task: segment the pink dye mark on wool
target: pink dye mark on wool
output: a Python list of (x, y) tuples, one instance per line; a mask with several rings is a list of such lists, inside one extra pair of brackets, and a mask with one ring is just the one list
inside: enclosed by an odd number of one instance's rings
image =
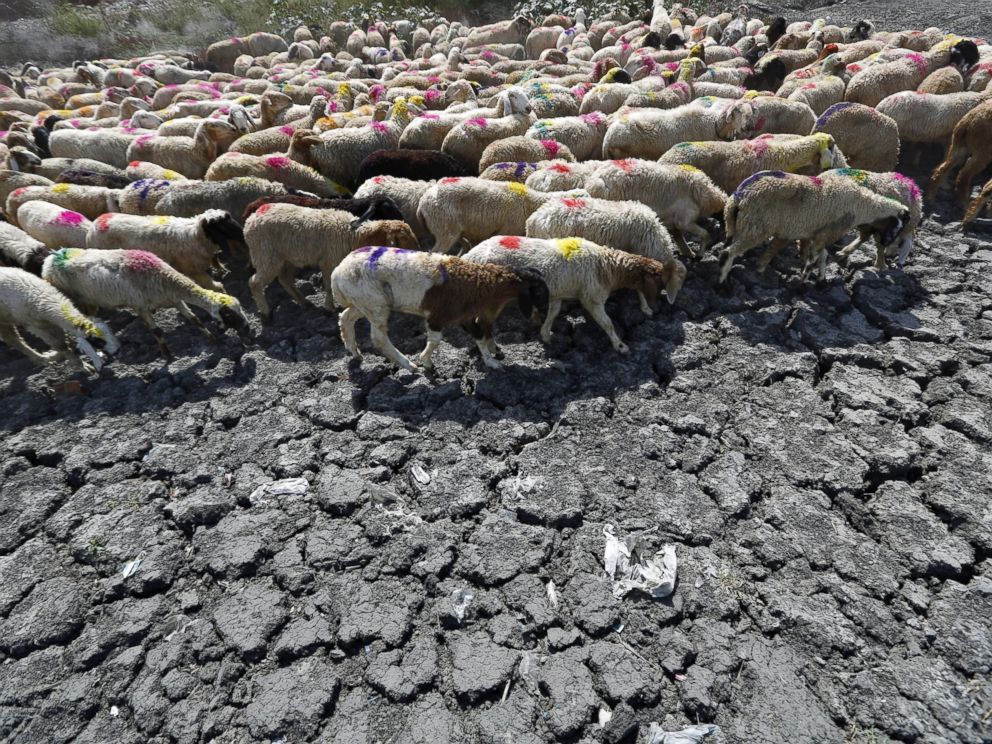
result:
[(440, 99), (442, 95), (440, 91), (436, 89), (428, 89), (424, 94), (425, 100), (429, 102), (435, 102)]
[(390, 129), (389, 125), (384, 122), (374, 121), (370, 125), (373, 130), (378, 133), (383, 134), (388, 133)]
[(622, 171), (626, 173), (631, 173), (634, 169), (634, 164), (631, 160), (627, 159), (617, 159), (610, 162), (616, 167)]
[(569, 166), (561, 164), (556, 164), (550, 167), (550, 169), (558, 173), (564, 174), (568, 174), (572, 172), (572, 170)]
[(440, 120), (440, 115), (436, 113), (423, 113), (420, 118), (431, 120)]
[(458, 177), (446, 177), (439, 181), (440, 184), (449, 185), (455, 184), (459, 183), (462, 179)]
[(758, 158), (762, 158), (771, 145), (767, 138), (762, 137), (751, 141), (748, 145), (754, 155)]
[(223, 115), (226, 115), (230, 113), (230, 107), (225, 106), (218, 109), (218, 112)]
[(561, 144), (553, 140), (540, 140), (540, 143), (547, 153), (553, 157), (556, 157), (561, 148)]
[(382, 176), (377, 176), (371, 179), (371, 180), (373, 184), (380, 185), (384, 183), (385, 183), (385, 178)]
[(114, 213), (106, 213), (97, 217), (94, 223), (98, 232), (106, 232), (109, 228), (109, 221), (114, 218)]
[(126, 270), (143, 273), (150, 272), (159, 271), (164, 263), (155, 255), (147, 251), (133, 250), (125, 250), (125, 258), (124, 265)]
[(73, 128), (77, 128), (77, 130), (80, 126), (80, 122), (79, 119), (71, 119), (70, 118), (69, 123)]
[(813, 90), (817, 87), (815, 83), (807, 83), (802, 86), (802, 89), (807, 90)]
[(823, 181), (821, 177), (817, 176), (811, 176), (809, 178), (812, 183), (818, 187), (822, 186)]
[(480, 117), (468, 119), (465, 123), (466, 127), (476, 127), (482, 129), (487, 128), (488, 124), (488, 119)]
[(336, 113), (339, 111), (340, 105), (337, 100), (329, 100), (327, 107), (327, 113)]
[(561, 201), (564, 206), (569, 209), (578, 209), (586, 207), (586, 201), (580, 198), (563, 198)]
[(915, 52), (906, 55), (906, 59), (913, 63), (917, 68), (918, 72), (921, 74), (926, 74), (929, 70), (926, 59), (920, 54)]
[(69, 210), (65, 210), (61, 212), (53, 219), (52, 224), (63, 226), (76, 226), (81, 225), (85, 218), (82, 214)]
[(371, 87), (369, 91), (369, 94), (373, 102), (379, 102), (384, 96), (386, 92), (386, 87), (380, 84), (376, 84)]
[(279, 127), (279, 131), (283, 134), (287, 136), (292, 136), (295, 130), (290, 126), (284, 125)]
[(138, 149), (142, 149), (146, 147), (150, 141), (154, 140), (157, 135), (148, 134), (146, 135), (142, 135), (136, 138), (134, 142)]
[(288, 167), (292, 161), (287, 157), (283, 156), (268, 156), (265, 161), (268, 166), (277, 169), (283, 169)]
[(598, 112), (594, 112), (582, 115), (579, 117), (584, 123), (593, 126), (597, 126), (602, 123), (605, 119), (604, 115)]
[(680, 66), (680, 62), (668, 62), (663, 64), (663, 68), (668, 71), (674, 71), (678, 70)]
[(919, 201), (921, 194), (921, 192), (914, 180), (900, 173), (894, 173), (893, 177), (895, 181), (903, 185), (909, 192), (911, 201), (915, 203)]
[(433, 84), (441, 82), (441, 77), (437, 75), (428, 75), (426, 79), (429, 83)]

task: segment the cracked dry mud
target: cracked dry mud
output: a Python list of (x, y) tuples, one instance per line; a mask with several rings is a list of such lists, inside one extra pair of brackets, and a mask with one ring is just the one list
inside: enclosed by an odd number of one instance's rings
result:
[[(486, 375), (465, 336), (449, 333), (434, 380), (392, 372), (377, 355), (350, 366), (327, 314), (293, 306), (278, 289), (275, 319), (248, 350), (229, 337), (216, 348), (174, 318), (168, 335), (179, 360), (165, 366), (141, 322), (118, 316), (124, 347), (119, 359), (75, 394), (53, 395), (57, 371), (38, 372), (6, 348), (0, 349), (3, 409), (0, 502), (0, 738), (15, 742), (645, 742), (651, 720), (673, 730), (698, 721), (719, 723), (724, 742), (981, 742), (992, 738), (992, 579), (987, 558), (992, 550), (992, 249), (987, 233), (960, 234), (946, 205), (922, 227), (918, 250), (905, 271), (874, 272), (867, 252), (817, 286), (800, 284), (790, 255), (759, 276), (749, 261), (734, 271), (727, 291), (715, 291), (716, 260), (695, 265), (677, 305), (644, 320), (633, 296), (618, 295), (609, 306), (633, 352), (622, 358), (577, 310), (560, 322), (547, 352), (515, 308), (499, 324), (509, 369)], [(680, 560), (678, 589), (667, 599), (614, 598), (602, 569), (603, 525), (609, 522), (622, 534), (657, 526), (649, 543), (675, 542)], [(249, 495), (265, 481), (302, 476), (311, 483), (305, 496)], [(407, 353), (424, 343), (421, 321), (402, 317), (393, 332)], [(460, 621), (452, 595), (461, 588), (474, 595)], [(595, 723), (601, 706), (615, 713), (605, 730)], [(125, 579), (122, 567), (143, 551), (140, 567)], [(555, 583), (558, 607), (547, 600), (547, 581)], [(232, 284), (244, 295), (243, 269)]]

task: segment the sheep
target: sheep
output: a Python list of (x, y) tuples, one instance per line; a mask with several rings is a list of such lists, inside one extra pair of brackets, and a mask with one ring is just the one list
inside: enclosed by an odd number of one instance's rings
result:
[(441, 146), (441, 151), (454, 157), (467, 169), (474, 173), (479, 173), (479, 161), (486, 147), (493, 142), (513, 136), (524, 134), (534, 121), (530, 104), (523, 90), (516, 88), (512, 88), (500, 94), (503, 115), (495, 119), (473, 118), (458, 124), (446, 135)]
[(49, 186), (54, 185), (52, 181), (44, 177), (33, 174), (27, 174), (16, 171), (8, 170), (0, 170), (0, 213), (6, 214), (5, 209), (7, 198), (13, 191), (30, 186)]
[(53, 250), (62, 247), (84, 248), (86, 243), (86, 234), (91, 222), (80, 213), (66, 209), (50, 202), (40, 201), (28, 201), (17, 209), (17, 222), (21, 229), (33, 238), (41, 242), (48, 248)]
[(157, 201), (153, 210), (158, 214), (180, 217), (194, 217), (210, 209), (220, 209), (232, 215), (238, 215), (243, 213), (248, 204), (261, 197), (287, 195), (288, 191), (283, 185), (262, 179), (250, 177), (242, 177), (233, 180), (213, 182), (186, 181), (173, 184)]
[(746, 94), (743, 99), (733, 104), (726, 116), (733, 117), (736, 109), (743, 109), (744, 115), (752, 117), (745, 128), (750, 138), (763, 134), (793, 134), (804, 135), (809, 133), (815, 124), (816, 115), (806, 102), (783, 99), (776, 96)]
[(162, 180), (171, 181), (186, 180), (185, 176), (172, 170), (163, 167), (157, 164), (144, 161), (131, 161), (128, 165), (124, 172), (126, 178), (132, 182), (139, 180)]
[(437, 180), (441, 178), (468, 176), (468, 171), (453, 157), (440, 151), (401, 149), (397, 150), (381, 150), (374, 152), (364, 159), (360, 165), (357, 180), (359, 185), (377, 176), (387, 176), (422, 181)]
[[(992, 160), (992, 101), (985, 101), (965, 114), (954, 128), (950, 144), (945, 159), (933, 170), (927, 190), (925, 200), (931, 201), (954, 169), (960, 168), (956, 181), (957, 196), (962, 206), (968, 203), (971, 193), (974, 178), (982, 172)], [(974, 212), (972, 219), (966, 221), (971, 222), (978, 212)], [(967, 213), (972, 214), (972, 208)]]
[(764, 171), (747, 178), (728, 199), (724, 214), (728, 245), (721, 254), (722, 262), (719, 282), (725, 281), (733, 265), (734, 259), (771, 238), (776, 239), (758, 264), (762, 271), (785, 242), (793, 240), (806, 241), (809, 245), (808, 255), (819, 256), (821, 251), (843, 236), (850, 228), (866, 225), (880, 231), (886, 251), (897, 239), (911, 214), (905, 205), (892, 199), (876, 195), (861, 187), (855, 179), (824, 179), (819, 176), (803, 176), (776, 171)]
[(210, 210), (194, 218), (178, 218), (166, 216), (143, 216), (107, 213), (88, 224), (82, 247), (92, 250), (140, 250), (139, 246), (144, 246), (175, 269), (205, 288), (223, 292), (223, 286), (210, 278), (210, 268), (222, 269), (218, 256), (219, 249), (229, 249), (231, 242), (244, 243), (243, 228), (228, 214), (220, 210)]
[(332, 311), (331, 284), (331, 271), (349, 252), (360, 246), (372, 243), (394, 244), (399, 247), (415, 250), (418, 246), (415, 236), (405, 223), (394, 221), (365, 222), (352, 229), (354, 218), (350, 213), (333, 210), (310, 209), (290, 204), (274, 204), (262, 205), (245, 223), (245, 240), (255, 272), (249, 281), (249, 287), (259, 313), (267, 320), (272, 314), (264, 295), (265, 288), (276, 278), (296, 303), (304, 306), (308, 304), (293, 282), (293, 269), (316, 266), (321, 270), (325, 292), (325, 308)]
[(884, 98), (897, 92), (916, 89), (931, 72), (948, 64), (953, 64), (961, 69), (978, 61), (978, 48), (973, 41), (949, 39), (937, 45), (924, 54), (910, 52), (900, 59), (872, 65), (854, 74), (848, 84), (845, 100), (876, 107)]
[(992, 178), (982, 187), (979, 193), (968, 206), (963, 221), (963, 226), (966, 227), (972, 223), (983, 213), (990, 201), (992, 201)]
[[(109, 354), (117, 351), (119, 345), (107, 325), (84, 316), (66, 296), (46, 281), (19, 268), (0, 267), (0, 339), (9, 346), (18, 350), (35, 365), (44, 366), (62, 359), (76, 369), (99, 371), (104, 363), (91, 342), (103, 343)], [(22, 327), (48, 344), (53, 351), (41, 353), (30, 347), (20, 334), (18, 327)], [(88, 364), (83, 363), (68, 345), (66, 337), (73, 339), (77, 347), (88, 359)]]
[(45, 259), (41, 276), (70, 298), (85, 306), (108, 309), (127, 308), (134, 310), (150, 329), (164, 358), (171, 359), (172, 355), (165, 342), (164, 335), (155, 323), (152, 312), (158, 308), (175, 307), (185, 317), (199, 327), (211, 339), (217, 338), (190, 309), (190, 304), (206, 310), (214, 320), (235, 329), (244, 341), (249, 335), (248, 322), (237, 299), (229, 295), (205, 289), (180, 273), (152, 253), (138, 250), (92, 250), (62, 248)]
[(364, 222), (372, 220), (393, 220), (404, 221), (404, 216), (397, 205), (392, 199), (383, 197), (359, 198), (321, 198), (309, 195), (282, 195), (284, 196), (266, 197), (255, 200), (246, 207), (241, 219), (245, 221), (265, 204), (291, 204), (312, 209), (331, 209), (351, 213), (356, 219), (351, 222), (353, 229)]
[(324, 96), (315, 96), (310, 102), (306, 116), (285, 123), (278, 121), (278, 114), (283, 112), (273, 110), (273, 103), (292, 100), (287, 96), (270, 92), (263, 96), (260, 103), (261, 119), (258, 125), (258, 130), (244, 135), (234, 142), (229, 148), (229, 152), (239, 152), (252, 155), (263, 155), (283, 152), (288, 148), (291, 137), (295, 131), (311, 129), (317, 121), (323, 117), (328, 108), (328, 99)]
[(992, 99), (992, 91), (980, 93), (964, 92), (941, 95), (909, 91), (905, 91), (888, 96), (877, 104), (876, 109), (879, 113), (888, 116), (897, 123), (901, 142), (937, 143), (942, 145), (949, 142), (955, 127), (964, 115), (984, 101)]
[(517, 135), (493, 142), (486, 147), (479, 160), (479, 170), (483, 171), (490, 166), (497, 163), (512, 162), (536, 162), (546, 160), (562, 160), (568, 162), (575, 162), (575, 157), (569, 148), (552, 139), (544, 140), (537, 140), (521, 135)]
[(271, 53), (280, 53), (288, 50), (288, 45), (282, 37), (269, 33), (257, 32), (244, 37), (236, 37), (211, 44), (206, 51), (205, 60), (210, 67), (218, 71), (230, 73), (234, 68), (234, 62), (241, 54), (249, 54), (256, 58)]
[(4, 222), (0, 222), (0, 266), (21, 268), (33, 274), (40, 275), (42, 264), (44, 260), (50, 252), (49, 248), (14, 225)]
[[(527, 218), (540, 206), (556, 195), (532, 190), (521, 184), (513, 182), (506, 183), (489, 181), (477, 178), (443, 179), (426, 191), (417, 208), (418, 216), (435, 239), (433, 251), (448, 253), (463, 239), (475, 244), (495, 234), (523, 234)], [(574, 195), (589, 195), (582, 191)]]
[[(413, 252), (393, 247), (366, 246), (345, 257), (331, 275), (333, 300), (344, 309), (339, 320), (342, 340), (347, 350), (358, 360), (364, 359), (356, 342), (355, 324), (362, 316), (369, 320), (373, 342), (392, 363), (411, 372), (433, 367), (433, 355), (442, 338), (443, 326), (460, 324), (475, 340), (484, 364), (498, 370), (501, 366), (495, 357), (499, 352), (492, 335), (494, 322), (507, 303), (516, 298), (526, 316), (546, 303), (547, 289), (537, 272), (474, 264), (451, 256)], [(427, 345), (413, 363), (393, 346), (388, 335), (388, 321), (392, 310), (424, 317), (427, 325)]]
[[(890, 241), (887, 249), (880, 231), (864, 227), (859, 227), (859, 237), (836, 254), (840, 258), (847, 258), (872, 236), (876, 239), (877, 248), (875, 268), (882, 271), (886, 265), (886, 257), (895, 255), (898, 246), (898, 266), (903, 266), (913, 246), (915, 233), (922, 218), (922, 205), (921, 192), (918, 186), (912, 179), (898, 172), (876, 173), (848, 168), (829, 170), (820, 176), (825, 180), (832, 179), (852, 179), (875, 194), (895, 200), (903, 204), (909, 210), (909, 215), (895, 239)], [(820, 257), (822, 263), (825, 258), (825, 248)]]
[(575, 237), (552, 239), (510, 236), (500, 236), (484, 241), (465, 254), (464, 261), (521, 270), (529, 269), (538, 273), (546, 284), (549, 296), (548, 310), (539, 334), (545, 343), (549, 342), (553, 324), (565, 299), (578, 299), (586, 311), (608, 336), (614, 349), (621, 354), (629, 354), (629, 347), (619, 338), (605, 309), (605, 303), (611, 293), (619, 289), (635, 289), (642, 299), (642, 309), (650, 313), (644, 298), (656, 299), (664, 287), (670, 303), (674, 302), (678, 287), (684, 279), (685, 269), (678, 263), (667, 267), (652, 259), (599, 245), (590, 241)]
[(764, 170), (780, 170), (788, 172), (820, 171), (847, 165), (842, 152), (838, 149), (832, 136), (822, 133), (803, 137), (783, 139), (774, 135), (764, 135), (755, 139), (730, 142), (686, 142), (678, 144), (659, 159), (659, 163), (670, 165), (687, 165), (700, 169), (722, 190), (728, 194), (733, 192), (741, 182), (751, 175)]
[(831, 106), (844, 100), (845, 82), (839, 77), (831, 75), (814, 81), (809, 81), (800, 85), (797, 89), (787, 96), (787, 100), (805, 104), (813, 111), (814, 115), (819, 116)]
[(99, 186), (115, 190), (123, 189), (131, 183), (129, 179), (119, 176), (83, 170), (70, 169), (62, 172), (55, 180), (56, 183), (65, 183), (83, 186)]
[(587, 177), (591, 175), (604, 161), (593, 160), (583, 162), (571, 163), (552, 161), (545, 161), (535, 164), (536, 168), (533, 173), (529, 174), (524, 182), (527, 187), (545, 192), (564, 191), (583, 188)]
[(243, 176), (252, 176), (280, 183), (287, 187), (308, 191), (323, 197), (341, 196), (348, 193), (347, 189), (327, 179), (315, 170), (281, 155), (256, 156), (239, 153), (226, 153), (214, 160), (204, 175), (204, 181), (222, 181)]
[(8, 196), (5, 208), (6, 216), (16, 225), (18, 210), (22, 204), (36, 200), (45, 201), (82, 214), (88, 219), (94, 219), (102, 213), (118, 209), (117, 196), (120, 192), (102, 187), (92, 186), (79, 186), (63, 183), (50, 186), (34, 186), (17, 189)]
[(602, 151), (602, 143), (609, 124), (609, 119), (601, 113), (595, 111), (577, 116), (538, 119), (525, 133), (526, 137), (541, 141), (552, 140), (559, 142), (570, 150), (578, 162), (598, 157)]
[(943, 94), (964, 92), (965, 86), (964, 78), (960, 70), (953, 66), (948, 66), (936, 70), (928, 75), (917, 88), (918, 92), (934, 94)]
[(483, 26), (473, 29), (463, 43), (463, 49), (496, 44), (524, 44), (533, 24), (522, 15), (512, 20), (499, 22), (488, 26)]
[(423, 181), (387, 176), (375, 176), (362, 184), (355, 192), (354, 199), (386, 199), (394, 203), (399, 209), (402, 215), (402, 219), (410, 225), (419, 242), (423, 243), (430, 238), (430, 233), (417, 214), (420, 201), (423, 195), (435, 184), (431, 181)]
[(897, 164), (900, 151), (899, 130), (895, 121), (890, 117), (880, 113), (870, 106), (851, 102), (842, 102), (829, 107), (816, 121), (812, 130), (813, 134), (822, 133), (831, 135), (851, 168), (881, 172), (892, 172)]
[[(673, 231), (673, 235), (683, 254), (689, 256), (694, 255), (685, 241), (684, 233), (688, 232), (700, 238), (704, 250), (711, 236), (698, 222), (711, 216), (722, 214), (728, 194), (716, 185), (703, 171), (691, 165), (672, 165), (640, 160), (615, 160), (604, 163), (587, 178), (585, 187), (591, 196), (610, 201), (639, 201), (651, 208), (661, 221)], [(602, 203), (602, 209), (608, 213), (611, 207)], [(612, 247), (620, 247), (607, 242)]]
[(217, 120), (205, 120), (197, 127), (196, 134), (192, 137), (159, 137), (152, 135), (144, 135), (136, 138), (127, 150), (127, 162), (142, 160), (155, 163), (193, 179), (203, 178), (209, 166), (215, 159), (239, 134), (237, 129), (229, 123)]
[(119, 169), (124, 169), (129, 161), (136, 159), (128, 156), (128, 151), (135, 137), (128, 134), (107, 130), (96, 130), (58, 129), (51, 133), (48, 144), (52, 157), (96, 160)]
[(499, 162), (488, 166), (479, 175), (479, 179), (503, 182), (514, 182), (523, 184), (531, 174), (537, 172), (541, 162), (552, 162), (550, 161), (538, 161), (536, 162)]
[(401, 133), (410, 120), (414, 112), (404, 99), (397, 99), (392, 105), (387, 121), (374, 121), (361, 127), (330, 130), (321, 137), (303, 132), (294, 132), (287, 155), (292, 159), (312, 167), (334, 182), (350, 188), (356, 181), (361, 164), (366, 157), (379, 150), (386, 149), (392, 150), (398, 148)]
[[(27, 153), (19, 148), (15, 148), (11, 151), (11, 155), (18, 164), (19, 170), (39, 175), (54, 181), (65, 171), (75, 169), (121, 177), (125, 177), (125, 171), (100, 161), (87, 158), (64, 158), (56, 157), (41, 159), (37, 159), (31, 153)], [(32, 158), (31, 163), (26, 162), (25, 158)]]
[(613, 159), (638, 157), (646, 159), (657, 159), (678, 142), (708, 140), (731, 139), (744, 131), (753, 122), (753, 113), (749, 104), (744, 102), (724, 109), (715, 106), (711, 108), (697, 107), (692, 104), (669, 110), (645, 110), (620, 117), (609, 126), (603, 141), (603, 154), (605, 158)]

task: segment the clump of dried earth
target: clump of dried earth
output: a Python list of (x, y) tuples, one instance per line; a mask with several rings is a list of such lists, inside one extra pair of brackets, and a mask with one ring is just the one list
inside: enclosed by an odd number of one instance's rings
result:
[[(274, 288), (275, 317), (248, 349), (231, 337), (214, 346), (178, 318), (162, 314), (177, 361), (165, 365), (143, 324), (122, 313), (112, 319), (125, 345), (118, 360), (74, 391), (60, 370), (37, 371), (4, 346), (0, 356), (0, 740), (31, 742), (646, 742), (652, 720), (671, 731), (699, 721), (719, 724), (716, 743), (931, 742), (971, 744), (992, 738), (992, 242), (985, 227), (963, 235), (956, 206), (942, 202), (921, 228), (917, 251), (904, 270), (874, 271), (867, 252), (817, 285), (798, 281), (794, 256), (782, 255), (763, 276), (746, 259), (719, 291), (715, 257), (694, 265), (678, 303), (645, 320), (632, 296), (618, 295), (608, 306), (632, 352), (621, 358), (578, 310), (561, 320), (547, 349), (515, 309), (499, 323), (507, 370), (485, 373), (467, 336), (449, 332), (432, 379), (396, 373), (372, 353), (360, 368), (346, 358), (332, 318), (316, 308), (300, 309)], [(676, 544), (680, 579), (670, 599), (614, 598), (601, 564), (607, 522), (621, 535), (648, 529), (647, 548)], [(420, 321), (397, 317), (392, 332), (406, 353), (425, 343)], [(267, 482), (302, 477), (310, 484), (303, 495), (256, 492)], [(246, 299), (246, 270), (238, 269), (229, 286)], [(600, 708), (614, 713), (605, 729), (597, 724)]]

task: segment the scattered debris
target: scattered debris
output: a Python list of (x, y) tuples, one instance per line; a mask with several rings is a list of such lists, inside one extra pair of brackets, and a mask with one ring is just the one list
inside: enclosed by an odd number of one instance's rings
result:
[(608, 723), (612, 720), (613, 716), (612, 711), (604, 707), (600, 707), (598, 714), (598, 724), (600, 728), (605, 728)]
[(453, 609), (453, 613), (459, 622), (462, 622), (468, 607), (474, 598), (474, 593), (468, 589), (457, 589), (452, 592), (451, 596)]
[(77, 395), (82, 393), (82, 383), (78, 380), (69, 380), (60, 383), (56, 383), (51, 386), (52, 393), (58, 396), (69, 397), (67, 396)]
[(431, 481), (432, 478), (430, 474), (425, 471), (423, 467), (416, 463), (411, 466), (411, 473), (417, 482), (422, 485), (428, 485)]
[(714, 724), (707, 724), (692, 726), (676, 732), (665, 732), (658, 723), (652, 722), (650, 726), (648, 744), (699, 744), (707, 737), (720, 731), (720, 727)]
[(549, 580), (546, 586), (548, 602), (553, 609), (558, 609), (559, 603), (555, 585), (553, 580)]
[(144, 550), (141, 550), (133, 560), (128, 562), (123, 568), (122, 572), (122, 576), (125, 580), (136, 572), (144, 558), (146, 554)]
[(280, 496), (285, 495), (296, 496), (304, 494), (309, 488), (309, 482), (304, 478), (300, 477), (281, 480), (260, 486), (253, 491), (249, 497), (249, 501), (252, 505), (265, 504), (264, 496)]
[(185, 633), (186, 630), (194, 624), (200, 621), (197, 619), (190, 620), (184, 624), (180, 624), (182, 620), (186, 619), (184, 615), (182, 618), (174, 618), (173, 622), (175, 626), (175, 629), (164, 637), (165, 642), (170, 641), (176, 635)]
[(666, 545), (650, 559), (640, 553), (643, 548), (643, 537), (652, 530), (632, 534), (621, 540), (616, 537), (613, 524), (606, 524), (602, 530), (606, 541), (604, 553), (604, 564), (607, 575), (614, 581), (613, 594), (617, 597), (622, 597), (634, 590), (639, 590), (657, 599), (666, 597), (674, 591), (677, 567), (677, 560), (674, 546)]
[(521, 478), (518, 474), (510, 482), (510, 491), (513, 497), (519, 500), (530, 494), (535, 493), (538, 483), (537, 479), (531, 476)]
[(120, 712), (118, 706), (114, 705), (116, 706), (111, 706), (110, 711), (110, 716), (115, 718), (119, 716)]

